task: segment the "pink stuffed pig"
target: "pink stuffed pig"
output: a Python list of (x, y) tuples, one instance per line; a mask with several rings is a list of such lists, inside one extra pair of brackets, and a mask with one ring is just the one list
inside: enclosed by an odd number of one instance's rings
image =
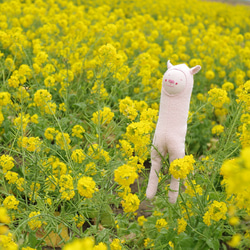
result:
[[(164, 159), (168, 152), (170, 164), (173, 160), (185, 157), (185, 140), (187, 129), (187, 123), (189, 107), (193, 86), (193, 75), (197, 73), (202, 67), (198, 65), (190, 69), (186, 64), (172, 65), (169, 60), (167, 64), (168, 69), (163, 76), (161, 96), (160, 103), (159, 116), (153, 141), (153, 145), (151, 151), (151, 168), (148, 185), (146, 193), (147, 198), (151, 199), (156, 195), (158, 184), (158, 177), (161, 166), (162, 156)], [(168, 195), (170, 203), (175, 203), (177, 199), (179, 190), (179, 180), (171, 176), (170, 190)]]

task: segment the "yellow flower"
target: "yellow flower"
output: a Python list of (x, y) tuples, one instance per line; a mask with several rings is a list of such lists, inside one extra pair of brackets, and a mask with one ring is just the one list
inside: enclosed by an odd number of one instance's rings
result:
[(201, 187), (200, 185), (196, 185), (196, 181), (194, 180), (192, 180), (192, 183), (188, 182), (185, 182), (185, 184), (186, 188), (185, 193), (189, 194), (192, 198), (193, 197), (197, 195), (202, 195), (202, 191), (203, 192)]
[(72, 176), (68, 174), (63, 174), (65, 175), (61, 175), (59, 182), (60, 189), (59, 191), (62, 195), (62, 199), (70, 200), (71, 199), (75, 196), (73, 181), (73, 180)]
[(78, 180), (77, 188), (78, 192), (81, 196), (83, 196), (87, 198), (92, 198), (94, 192), (98, 190), (95, 186), (96, 186), (96, 184), (92, 177), (88, 177), (84, 176)]
[(112, 120), (114, 116), (114, 114), (111, 110), (110, 108), (106, 107), (104, 107), (103, 110), (100, 110), (94, 113), (93, 112), (93, 116), (91, 120), (95, 123), (93, 124), (100, 124), (104, 125), (105, 124), (109, 124)]
[(134, 212), (139, 209), (140, 201), (137, 195), (135, 194), (129, 193), (128, 195), (124, 196), (122, 201), (121, 203), (123, 207), (125, 213)]
[(14, 120), (14, 124), (17, 128), (18, 129), (22, 130), (21, 129), (23, 130), (21, 131), (25, 131), (27, 126), (30, 121), (30, 116), (31, 115), (27, 114), (20, 113)]
[(208, 70), (205, 74), (205, 76), (208, 80), (212, 80), (215, 76), (214, 72), (212, 70)]
[(8, 216), (7, 209), (4, 207), (0, 207), (0, 223), (7, 224), (11, 223), (10, 222), (10, 217)]
[(59, 111), (60, 110), (64, 112), (66, 112), (66, 107), (65, 103), (60, 103), (59, 107)]
[(0, 92), (0, 107), (3, 106), (5, 106), (11, 103), (11, 94), (8, 92)]
[(40, 145), (41, 147), (42, 142), (39, 137), (19, 137), (18, 142), (17, 142), (19, 147), (22, 147), (26, 149), (31, 152), (35, 152), (35, 151), (39, 152), (41, 149)]
[(122, 114), (127, 117), (131, 120), (133, 121), (137, 116), (138, 114), (136, 109), (135, 106), (134, 102), (132, 101), (130, 97), (127, 96), (125, 99), (119, 101), (119, 109)]
[(158, 232), (159, 232), (162, 230), (160, 229), (167, 228), (167, 224), (168, 224), (166, 220), (163, 218), (159, 219), (156, 221), (155, 227), (157, 228)]
[(0, 126), (1, 126), (4, 120), (4, 118), (3, 114), (1, 110), (1, 107), (0, 109)]
[(136, 173), (136, 169), (132, 166), (124, 164), (124, 165), (121, 166), (117, 168), (114, 172), (114, 179), (119, 185), (124, 186), (128, 186), (134, 183), (135, 179), (139, 178), (138, 177), (138, 174)]
[(78, 137), (78, 138), (82, 139), (83, 137), (82, 133), (86, 132), (85, 131), (85, 129), (80, 125), (75, 125), (72, 129), (72, 136)]
[(61, 133), (59, 132), (56, 136), (56, 144), (63, 150), (69, 149), (71, 148), (70, 144), (71, 140), (69, 134), (67, 133)]
[(153, 239), (147, 238), (144, 240), (144, 246), (147, 248), (153, 248), (154, 247), (154, 243)]
[(125, 152), (122, 154), (125, 155), (129, 157), (131, 157), (133, 154), (134, 149), (132, 147), (130, 143), (126, 140), (119, 140), (119, 142), (121, 146), (121, 151)]
[(116, 238), (117, 239), (114, 239), (110, 245), (111, 250), (122, 250), (122, 248), (120, 240)]
[(224, 132), (224, 127), (221, 125), (215, 125), (212, 129), (212, 134), (216, 134), (218, 136), (222, 133)]
[(104, 150), (97, 144), (93, 144), (89, 147), (88, 151), (88, 155), (94, 159), (96, 160), (103, 159), (108, 163), (111, 159), (108, 152)]
[(17, 207), (19, 203), (19, 202), (15, 197), (14, 195), (9, 195), (11, 196), (7, 196), (4, 200), (3, 203), (4, 207), (6, 207), (8, 209), (12, 209), (16, 210), (18, 209)]
[(100, 244), (94, 246), (93, 249), (94, 250), (108, 250), (107, 246), (105, 246), (107, 245), (102, 242), (98, 243)]
[(16, 75), (12, 75), (8, 80), (8, 85), (11, 87), (15, 88), (19, 87), (20, 82), (18, 76)]
[(47, 139), (52, 141), (54, 139), (54, 135), (58, 133), (58, 131), (54, 128), (49, 127), (49, 128), (46, 129), (44, 133), (44, 135), (46, 138)]
[(82, 250), (84, 249), (89, 250), (93, 250), (94, 244), (94, 239), (90, 237), (88, 237), (81, 239), (77, 239), (77, 238), (75, 239), (71, 242), (64, 245), (62, 249), (65, 250)]
[(234, 88), (234, 84), (230, 82), (226, 82), (222, 85), (222, 89), (228, 91), (235, 89)]
[(174, 243), (171, 241), (168, 242), (168, 243), (172, 250), (173, 248), (174, 250)]
[(14, 71), (15, 67), (15, 63), (13, 59), (9, 57), (5, 59), (5, 63), (4, 63), (6, 68), (10, 71)]
[(94, 84), (94, 86), (92, 88), (91, 92), (92, 94), (96, 94), (101, 95), (99, 96), (104, 99), (109, 96), (108, 95), (106, 88), (105, 88), (103, 83), (100, 83), (100, 81), (96, 81)]
[(235, 216), (231, 217), (229, 220), (229, 224), (233, 226), (240, 224), (240, 220), (239, 217)]
[(208, 93), (209, 96), (208, 101), (209, 102), (215, 107), (218, 108), (222, 108), (223, 104), (231, 102), (230, 101), (230, 99), (228, 97), (226, 90), (225, 90), (218, 88), (212, 88)]
[(237, 248), (240, 244), (241, 239), (241, 235), (240, 234), (236, 234), (234, 235), (233, 235), (232, 239), (228, 242), (227, 242), (229, 246), (234, 247), (232, 248)]
[(141, 226), (143, 226), (144, 222), (148, 220), (143, 216), (139, 216), (137, 220), (138, 220), (138, 224)]
[(33, 123), (38, 124), (38, 116), (39, 115), (35, 114), (34, 115), (30, 117), (30, 121)]
[(40, 212), (34, 212), (36, 211), (32, 212), (29, 214), (29, 218), (33, 218), (29, 220), (28, 223), (29, 226), (31, 230), (35, 230), (39, 228), (41, 228), (42, 224), (41, 218), (40, 216)]
[(39, 91), (38, 89), (34, 95), (34, 101), (37, 106), (42, 107), (47, 106), (47, 104), (50, 100), (51, 102), (52, 97), (50, 93), (46, 90), (44, 89), (40, 89)]
[(186, 178), (189, 173), (193, 170), (193, 165), (195, 162), (194, 158), (193, 160), (193, 155), (186, 155), (188, 156), (184, 156), (184, 158), (178, 159), (175, 160), (170, 163), (170, 166), (169, 170), (172, 175), (177, 179), (179, 178), (184, 179)]
[(197, 95), (197, 99), (200, 101), (205, 101), (206, 99), (207, 98), (203, 95), (205, 94), (199, 93)]
[(12, 157), (8, 155), (2, 155), (0, 158), (0, 165), (3, 169), (3, 173), (5, 173), (9, 170), (11, 170), (14, 166), (14, 161), (13, 157)]
[(85, 155), (82, 149), (77, 149), (73, 151), (71, 157), (74, 162), (78, 163), (82, 163), (86, 156)]
[(24, 186), (23, 186), (25, 182), (24, 178), (20, 178), (16, 181), (15, 185), (16, 184), (17, 189), (21, 192), (25, 191), (24, 190)]
[(83, 223), (84, 225), (85, 219), (82, 215), (77, 215), (73, 218), (75, 222), (77, 227), (79, 228), (82, 227)]
[(239, 208), (243, 208), (248, 209), (250, 205), (249, 196), (249, 189), (245, 188), (248, 187), (250, 182), (250, 166), (249, 159), (250, 151), (250, 147), (247, 147), (241, 150), (240, 156), (230, 160), (226, 160), (222, 165), (220, 173), (223, 177), (223, 179), (222, 183), (225, 184), (226, 192), (229, 196), (234, 195), (236, 195), (236, 204)]
[(10, 171), (8, 171), (5, 175), (5, 179), (7, 180), (9, 184), (13, 184), (17, 182), (18, 178), (18, 173)]
[(226, 219), (227, 207), (225, 203), (223, 202), (213, 201), (213, 203), (208, 207), (208, 211), (204, 214), (203, 219), (204, 223), (209, 226), (211, 225), (211, 220), (218, 221), (222, 219), (224, 220)]
[(55, 78), (53, 76), (49, 76), (47, 77), (46, 77), (44, 81), (44, 85), (47, 87), (51, 87), (55, 86)]
[(12, 234), (10, 233), (7, 234), (9, 235), (0, 235), (0, 249), (7, 250), (18, 250), (18, 245), (14, 242), (12, 238)]
[(178, 223), (178, 234), (179, 234), (185, 231), (186, 229), (187, 224), (186, 220), (183, 219), (185, 218), (180, 218), (182, 219), (177, 219)]

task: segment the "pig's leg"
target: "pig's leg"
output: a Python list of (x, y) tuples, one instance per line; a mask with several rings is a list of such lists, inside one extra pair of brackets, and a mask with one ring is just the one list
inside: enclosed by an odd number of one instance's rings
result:
[(158, 178), (162, 163), (162, 157), (165, 158), (167, 152), (164, 148), (164, 141), (162, 136), (159, 136), (158, 138), (155, 136), (153, 144), (151, 151), (151, 168), (150, 172), (148, 185), (147, 187), (146, 194), (147, 198), (152, 199), (155, 195), (157, 191), (158, 183)]

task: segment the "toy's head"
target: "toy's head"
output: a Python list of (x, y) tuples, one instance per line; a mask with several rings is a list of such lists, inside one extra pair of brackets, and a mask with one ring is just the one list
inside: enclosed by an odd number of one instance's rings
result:
[(191, 90), (191, 91), (187, 91), (191, 93), (193, 87), (193, 75), (197, 73), (201, 68), (202, 67), (198, 65), (192, 68), (190, 68), (186, 65), (185, 64), (175, 65), (175, 66), (170, 63), (170, 61), (168, 61), (167, 65), (168, 69), (165, 73), (163, 77), (162, 86), (165, 93), (170, 96), (175, 96), (180, 94), (186, 90), (187, 89)]

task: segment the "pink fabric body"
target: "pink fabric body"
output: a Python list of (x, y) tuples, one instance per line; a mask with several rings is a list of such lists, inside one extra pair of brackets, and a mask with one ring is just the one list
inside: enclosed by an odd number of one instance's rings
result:
[[(150, 200), (156, 195), (158, 184), (158, 177), (161, 166), (162, 156), (164, 159), (168, 152), (170, 164), (173, 160), (185, 157), (185, 140), (187, 129), (187, 123), (190, 100), (193, 87), (193, 72), (184, 64), (174, 66), (168, 63), (168, 71), (163, 75), (165, 76), (169, 71), (174, 70), (184, 73), (186, 82), (185, 88), (179, 93), (175, 95), (172, 95), (167, 92), (164, 87), (164, 76), (163, 79), (163, 85), (161, 94), (159, 116), (155, 132), (151, 154), (151, 165), (152, 163), (146, 195)], [(172, 176), (170, 185), (169, 200), (171, 203), (175, 203), (178, 196), (179, 185), (179, 181)], [(168, 81), (172, 83), (172, 80)]]

